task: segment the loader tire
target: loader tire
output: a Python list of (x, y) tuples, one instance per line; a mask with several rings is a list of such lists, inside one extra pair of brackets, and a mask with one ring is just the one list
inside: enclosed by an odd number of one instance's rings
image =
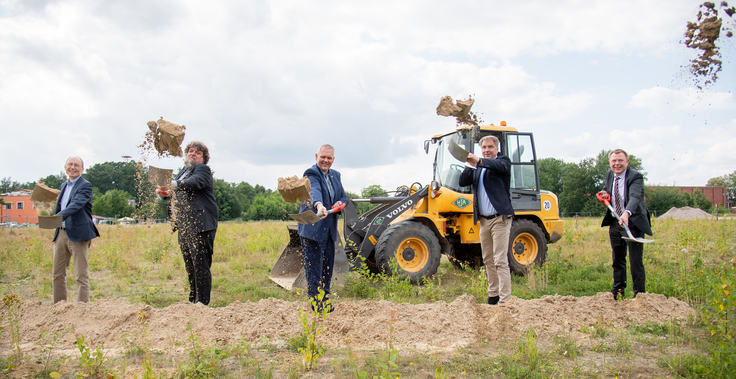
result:
[(515, 274), (525, 276), (533, 263), (540, 267), (545, 263), (547, 252), (547, 242), (542, 230), (537, 224), (530, 220), (522, 219), (514, 219), (510, 232), (508, 256), (510, 271)]
[[(404, 278), (409, 278), (412, 284), (421, 284), (424, 278), (430, 277), (436, 273), (440, 263), (441, 251), (439, 241), (433, 232), (427, 227), (418, 222), (404, 221), (395, 224), (386, 229), (379, 238), (376, 245), (376, 260), (379, 268), (388, 275), (399, 275)], [(397, 272), (393, 272), (394, 266)]]

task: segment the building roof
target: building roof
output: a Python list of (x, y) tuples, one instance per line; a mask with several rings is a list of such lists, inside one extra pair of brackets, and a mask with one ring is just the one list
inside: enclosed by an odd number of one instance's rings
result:
[(0, 194), (0, 196), (31, 196), (31, 195), (33, 191), (29, 189), (21, 189), (6, 193), (4, 193)]

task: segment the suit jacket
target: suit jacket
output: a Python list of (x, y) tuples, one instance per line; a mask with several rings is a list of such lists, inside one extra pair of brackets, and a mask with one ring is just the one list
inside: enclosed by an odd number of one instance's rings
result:
[[(643, 176), (637, 171), (628, 167), (625, 173), (625, 177), (624, 194), (622, 194), (624, 201), (624, 210), (631, 211), (630, 222), (640, 230), (649, 235), (653, 235), (650, 224), (650, 214), (644, 199), (644, 187)], [(612, 188), (615, 178), (615, 174), (609, 169), (603, 189), (613, 197), (613, 192)], [(618, 222), (611, 212), (608, 208), (602, 222), (601, 226), (608, 226), (618, 223)]]
[(182, 170), (177, 176), (177, 186), (173, 191), (171, 205), (175, 214), (174, 219), (174, 227), (182, 232), (193, 233), (199, 233), (207, 231), (216, 230), (218, 225), (219, 211), (214, 195), (214, 179), (210, 168), (205, 164), (198, 164), (182, 176), (187, 169)]
[(483, 178), (483, 184), (486, 192), (493, 206), (499, 214), (509, 216), (515, 215), (510, 198), (510, 176), (511, 162), (508, 157), (499, 154), (495, 159), (482, 158), (475, 169), (468, 167), (461, 173), (459, 185), (464, 186), (471, 185), (472, 194), (474, 199), (473, 204), (473, 209), (474, 223), (479, 223), (478, 196), (478, 186), (480, 179), (481, 168), (485, 168), (485, 174)]
[[(311, 185), (310, 196), (311, 204), (304, 202), (300, 207), (300, 213), (310, 209), (316, 213), (315, 203), (320, 202), (329, 210), (333, 204), (340, 200), (343, 203), (347, 203), (348, 199), (341, 182), (341, 175), (337, 170), (330, 169), (328, 173), (331, 179), (335, 194), (333, 199), (330, 198), (329, 192), (323, 173), (316, 164), (305, 171), (304, 176), (308, 177)], [(333, 241), (337, 241), (338, 235), (337, 226), (338, 212), (329, 215), (325, 218), (311, 225), (298, 224), (298, 234), (303, 237), (319, 242), (326, 242), (328, 237), (331, 237)]]
[[(84, 241), (99, 237), (99, 233), (92, 219), (92, 184), (80, 176), (73, 188), (69, 196), (69, 201), (64, 210), (61, 210), (61, 201), (67, 186), (70, 182), (66, 181), (60, 185), (60, 192), (57, 198), (56, 207), (56, 214), (61, 214), (69, 240), (76, 242)], [(60, 229), (56, 229), (53, 239), (55, 242)]]

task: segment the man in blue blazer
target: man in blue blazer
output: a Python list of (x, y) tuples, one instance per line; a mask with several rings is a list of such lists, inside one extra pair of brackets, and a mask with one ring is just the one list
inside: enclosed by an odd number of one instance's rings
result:
[[(325, 308), (330, 313), (334, 308), (328, 298), (333, 271), (335, 252), (335, 242), (339, 237), (337, 226), (338, 212), (321, 217), (320, 221), (310, 225), (299, 224), (298, 233), (301, 238), (303, 264), (309, 299), (314, 311), (321, 311)], [(310, 195), (310, 201), (302, 203), (300, 212), (311, 209), (317, 213), (325, 212), (331, 208), (347, 203), (348, 199), (342, 185), (340, 172), (331, 169), (334, 159), (334, 147), (328, 144), (323, 144), (315, 155), (316, 164), (306, 170), (304, 174), (310, 181), (311, 186)], [(321, 301), (317, 298), (321, 288), (325, 293), (325, 298)]]
[(88, 250), (92, 239), (98, 237), (99, 233), (92, 220), (92, 185), (80, 175), (84, 172), (83, 160), (79, 157), (69, 157), (65, 164), (65, 171), (69, 179), (61, 184), (56, 204), (56, 215), (62, 215), (62, 227), (56, 229), (53, 240), (54, 244), (54, 255), (52, 273), (52, 283), (54, 303), (67, 300), (66, 271), (72, 256), (74, 260), (75, 279), (78, 285), (77, 302), (89, 302), (89, 296)]
[(515, 214), (511, 204), (510, 193), (510, 184), (511, 162), (507, 156), (499, 155), (499, 141), (497, 137), (491, 135), (481, 138), (479, 142), (483, 158), (478, 157), (471, 153), (467, 158), (467, 162), (473, 167), (466, 167), (461, 175), (459, 183), (462, 186), (472, 185), (474, 223), (480, 222), (480, 234), (482, 254), (488, 280), (488, 304), (494, 305), (507, 302), (511, 295), (511, 279), (507, 253), (509, 244), (509, 236), (513, 218)]
[[(178, 240), (184, 261), (190, 287), (189, 302), (209, 305), (212, 279), (211, 268), (214, 249), (214, 242), (218, 225), (219, 211), (214, 195), (214, 180), (212, 172), (207, 164), (210, 158), (208, 148), (202, 142), (192, 141), (185, 147), (185, 167), (172, 182), (172, 199), (170, 203), (171, 217), (174, 229), (178, 231)], [(169, 189), (159, 187), (157, 192), (166, 191)]]
[[(601, 194), (608, 195), (611, 205), (618, 213), (622, 223), (628, 225), (633, 236), (637, 238), (645, 234), (653, 235), (650, 224), (650, 215), (644, 199), (644, 183), (642, 174), (628, 166), (629, 160), (628, 154), (623, 149), (615, 149), (609, 153), (609, 169)], [(643, 244), (635, 242), (627, 242), (621, 238), (628, 236), (625, 230), (608, 208), (600, 226), (609, 226), (609, 234), (612, 251), (613, 282), (612, 291), (614, 299), (624, 298), (626, 285), (626, 266), (627, 246), (629, 251), (634, 297), (641, 292), (645, 292), (645, 272), (643, 262)]]

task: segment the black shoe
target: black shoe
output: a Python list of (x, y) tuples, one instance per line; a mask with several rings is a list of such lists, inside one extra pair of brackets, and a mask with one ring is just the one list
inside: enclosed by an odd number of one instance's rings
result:
[(500, 296), (496, 296), (492, 297), (488, 297), (488, 299), (487, 303), (490, 305), (497, 305), (500, 299)]
[(622, 300), (626, 297), (625, 296), (624, 290), (621, 289), (616, 292), (612, 292), (612, 294), (614, 298), (614, 300)]

